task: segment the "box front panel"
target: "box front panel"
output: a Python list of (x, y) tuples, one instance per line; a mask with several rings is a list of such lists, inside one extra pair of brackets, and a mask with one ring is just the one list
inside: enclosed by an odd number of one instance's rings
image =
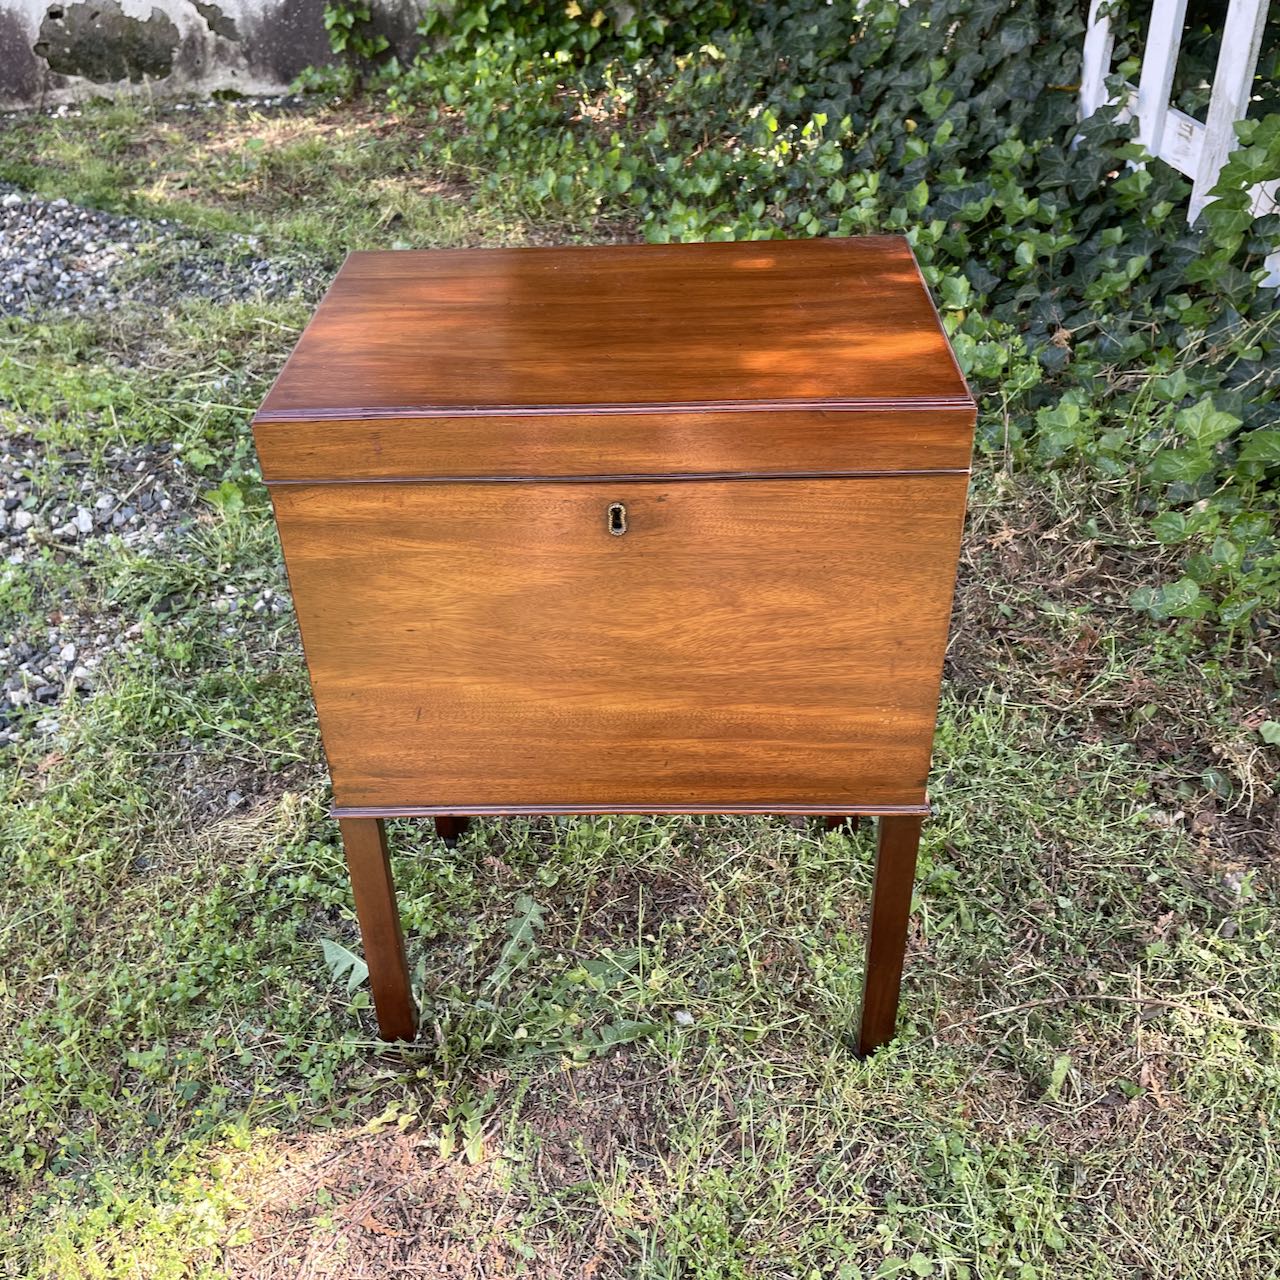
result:
[(917, 805), (923, 802), (968, 478), (947, 476), (850, 479), (586, 483), (420, 483), (277, 485), (273, 495), (338, 808), (497, 807), (759, 808)]

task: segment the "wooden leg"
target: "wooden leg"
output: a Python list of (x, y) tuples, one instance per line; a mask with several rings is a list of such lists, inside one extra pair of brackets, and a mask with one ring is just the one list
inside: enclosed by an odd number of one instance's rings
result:
[(401, 925), (396, 902), (383, 820), (370, 818), (339, 819), (340, 828), (351, 879), (381, 1039), (411, 1041), (416, 1035), (417, 1017), (411, 991)]
[(469, 817), (446, 815), (435, 817), (434, 822), (437, 835), (444, 841), (447, 847), (451, 848), (455, 847), (459, 838), (469, 826), (471, 821)]
[(859, 1056), (866, 1056), (894, 1037), (908, 925), (922, 819), (917, 816), (880, 817), (867, 947), (865, 974), (859, 1036)]
[(821, 819), (827, 831), (836, 830), (847, 825), (849, 832), (858, 832), (860, 825), (860, 817), (856, 815), (828, 815)]

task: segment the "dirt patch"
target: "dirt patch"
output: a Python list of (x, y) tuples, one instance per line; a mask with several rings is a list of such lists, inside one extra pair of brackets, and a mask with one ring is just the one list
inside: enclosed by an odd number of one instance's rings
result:
[(518, 1181), (511, 1176), (499, 1130), (486, 1132), (482, 1157), (473, 1163), (460, 1152), (441, 1156), (438, 1124), (427, 1116), (399, 1128), (394, 1122), (379, 1131), (333, 1132), (282, 1142), (271, 1159), (236, 1178), (231, 1189), (243, 1208), (230, 1220), (223, 1261), (229, 1275), (246, 1280), (384, 1277), (390, 1275), (436, 1280), (510, 1275), (563, 1278), (617, 1275), (631, 1252), (591, 1196), (583, 1198), (583, 1213), (571, 1234), (540, 1225), (539, 1191), (552, 1195), (578, 1183), (609, 1177), (621, 1155), (630, 1170), (656, 1169), (662, 1157), (660, 1146), (670, 1121), (661, 1098), (661, 1077), (634, 1055), (623, 1055), (573, 1071), (552, 1066), (525, 1094), (517, 1123), (526, 1131), (525, 1164)]
[(581, 1068), (549, 1070), (526, 1098), (521, 1117), (536, 1152), (537, 1181), (546, 1188), (569, 1186), (611, 1169), (622, 1155), (632, 1170), (655, 1171), (663, 1161), (671, 1119), (670, 1097), (664, 1095), (666, 1068), (624, 1052)]
[(584, 942), (617, 941), (619, 937), (633, 937), (639, 928), (652, 932), (663, 924), (679, 918), (699, 916), (706, 902), (701, 880), (695, 875), (682, 876), (665, 872), (645, 872), (621, 867), (594, 884), (583, 903), (581, 937)]
[[(342, 1277), (346, 1280), (389, 1275), (430, 1278), (484, 1276), (506, 1273), (517, 1260), (517, 1252), (497, 1234), (512, 1214), (494, 1215), (493, 1203), (502, 1199), (502, 1189), (493, 1163), (470, 1164), (462, 1159), (442, 1160), (429, 1136), (392, 1131), (356, 1136), (329, 1134), (288, 1144), (278, 1165), (254, 1184), (237, 1188), (237, 1195), (249, 1206), (232, 1223), (232, 1238), (242, 1241), (226, 1249), (224, 1260), (229, 1276), (255, 1280)], [(486, 1206), (484, 1238), (474, 1234), (478, 1204)]]

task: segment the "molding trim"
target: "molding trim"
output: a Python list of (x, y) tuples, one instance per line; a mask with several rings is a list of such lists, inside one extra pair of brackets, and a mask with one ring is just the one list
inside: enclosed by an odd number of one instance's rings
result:
[(592, 804), (570, 805), (544, 804), (472, 804), (404, 806), (331, 806), (330, 816), (336, 818), (395, 818), (449, 816), (575, 816), (618, 814), (661, 815), (767, 815), (896, 817), (901, 816), (929, 817), (931, 810), (927, 803), (912, 805), (852, 805), (841, 800), (830, 805), (783, 803), (665, 805), (659, 804)]
[(496, 404), (286, 408), (260, 408), (253, 418), (253, 425), (299, 421), (359, 421), (384, 418), (413, 419), (464, 417), (525, 417), (634, 414), (665, 415), (688, 413), (797, 411), (812, 412), (852, 412), (881, 410), (934, 411), (946, 410), (976, 412), (976, 402), (969, 395), (912, 399), (886, 398), (734, 400), (724, 401), (654, 402), (543, 405)]
[(561, 475), (410, 476), (326, 477), (277, 479), (263, 478), (267, 487), (294, 485), (411, 484), (605, 484), (722, 481), (865, 479), (915, 477), (969, 476), (970, 468), (935, 468), (913, 470), (790, 471), (692, 472)]

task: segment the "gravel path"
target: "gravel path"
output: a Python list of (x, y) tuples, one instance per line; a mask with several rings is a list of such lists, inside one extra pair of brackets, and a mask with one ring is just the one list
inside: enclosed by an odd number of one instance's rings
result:
[[(323, 273), (313, 262), (267, 260), (251, 236), (200, 240), (180, 224), (113, 215), (0, 187), (0, 316), (68, 315), (130, 307), (167, 306), (188, 297), (240, 300), (319, 296)], [(205, 483), (168, 445), (114, 446), (92, 460), (62, 448), (52, 452), (29, 432), (6, 433), (0, 426), (0, 569), (20, 578), (48, 560), (76, 557), (102, 566), (89, 577), (104, 578), (122, 549), (133, 555), (151, 555), (195, 521)], [(137, 619), (118, 611), (105, 614), (88, 605), (83, 614), (69, 597), (51, 615), (24, 619), (17, 632), (0, 633), (0, 746), (57, 733), (66, 701), (90, 695), (102, 661), (136, 641), (143, 631)], [(288, 597), (267, 587), (243, 599), (234, 586), (223, 586), (206, 605), (227, 616), (223, 630), (234, 631), (239, 621), (288, 610)], [(178, 607), (178, 602), (160, 602), (155, 611), (160, 618)]]
[[(109, 450), (103, 463), (111, 479), (104, 485), (101, 467), (91, 476), (81, 455), (62, 452), (54, 465), (45, 457), (43, 447), (24, 438), (0, 442), (0, 480), (5, 488), (0, 510), (0, 545), (10, 566), (25, 566), (46, 547), (69, 554), (93, 556), (107, 550), (104, 541), (114, 534), (127, 549), (145, 553), (166, 540), (185, 503), (172, 500), (171, 451), (149, 447)], [(27, 727), (42, 735), (58, 730), (58, 706), (68, 697), (86, 696), (94, 686), (97, 668), (108, 651), (121, 648), (141, 633), (141, 627), (124, 619), (103, 632), (104, 619), (82, 616), (69, 603), (43, 620), (31, 618), (20, 632), (6, 635), (0, 651), (0, 669), (4, 674), (0, 716), (0, 743), (21, 740)]]
[[(27, 435), (17, 440), (0, 438), (0, 554), (17, 572), (50, 549), (57, 556), (75, 556), (100, 566), (103, 580), (122, 552), (142, 557), (154, 555), (195, 522), (199, 490), (208, 486), (167, 446), (113, 447), (91, 466), (81, 454), (62, 450), (54, 461)], [(31, 617), (19, 631), (0, 635), (0, 746), (58, 732), (62, 705), (92, 693), (101, 662), (139, 639), (143, 629), (135, 617), (117, 610), (102, 613), (91, 603), (84, 612), (69, 598), (46, 617)], [(152, 607), (158, 621), (192, 607), (207, 607), (224, 617), (221, 629), (230, 636), (261, 615), (274, 616), (292, 607), (286, 592), (268, 587), (244, 594), (233, 584), (210, 586), (208, 600), (164, 599)]]
[(168, 220), (151, 221), (78, 207), (63, 199), (48, 201), (0, 184), (0, 315), (32, 314), (50, 308), (64, 312), (112, 310), (124, 302), (156, 305), (188, 295), (229, 301), (262, 298), (270, 300), (317, 292), (323, 275), (317, 265), (301, 259), (275, 260), (261, 256), (255, 236), (233, 236), (199, 239), (185, 226)]

